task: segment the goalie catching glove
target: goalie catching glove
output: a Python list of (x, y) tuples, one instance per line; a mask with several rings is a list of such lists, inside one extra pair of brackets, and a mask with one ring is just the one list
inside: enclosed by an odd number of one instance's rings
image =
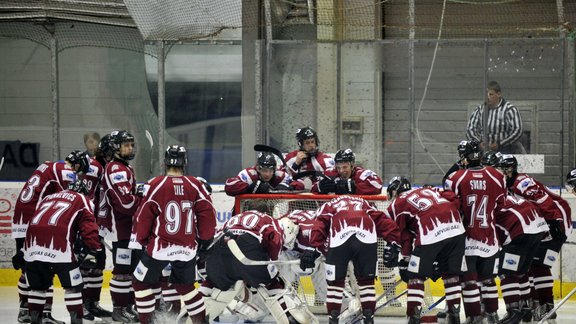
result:
[(313, 250), (306, 250), (301, 254), (300, 259), (300, 268), (304, 271), (309, 268), (314, 268), (315, 266), (315, 261), (320, 255), (319, 251)]
[(400, 251), (400, 247), (397, 243), (393, 242), (387, 244), (384, 249), (383, 256), (383, 263), (385, 267), (392, 268), (398, 266), (398, 256)]

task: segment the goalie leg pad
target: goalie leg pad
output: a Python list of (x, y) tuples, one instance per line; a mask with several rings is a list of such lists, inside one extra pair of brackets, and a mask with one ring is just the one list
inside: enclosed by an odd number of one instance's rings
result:
[(243, 290), (243, 281), (237, 281), (233, 288), (227, 291), (222, 291), (214, 287), (210, 296), (203, 301), (205, 301), (206, 311), (210, 318), (214, 318), (220, 315), (224, 310), (228, 304), (233, 301), (236, 296)]
[(273, 295), (269, 295), (269, 291), (265, 287), (260, 287), (257, 289), (258, 293), (264, 301), (266, 306), (278, 324), (291, 324), (295, 322), (303, 324), (314, 323), (318, 323), (318, 319), (308, 310), (307, 305), (303, 303), (294, 290), (290, 285), (286, 285), (287, 288), (280, 293)]

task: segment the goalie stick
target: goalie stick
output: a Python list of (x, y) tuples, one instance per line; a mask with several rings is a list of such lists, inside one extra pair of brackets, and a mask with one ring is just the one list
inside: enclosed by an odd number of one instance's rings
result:
[(255, 146), (254, 144), (254, 151), (259, 152), (270, 152), (277, 156), (282, 162), (285, 168), (287, 168), (287, 165), (285, 160), (284, 159), (282, 152), (275, 148), (267, 145), (260, 144), (256, 144)]
[(556, 306), (545, 314), (545, 316), (536, 324), (542, 324), (548, 320), (569, 298), (576, 293), (576, 288), (573, 289), (564, 297)]
[(280, 264), (300, 264), (300, 260), (253, 260), (246, 257), (237, 244), (235, 240), (231, 239), (226, 242), (229, 248), (232, 253), (242, 264), (247, 265), (259, 265)]

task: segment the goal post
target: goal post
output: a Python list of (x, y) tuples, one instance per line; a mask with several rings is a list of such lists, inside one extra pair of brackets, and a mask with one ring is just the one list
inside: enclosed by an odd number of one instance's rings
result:
[[(234, 215), (249, 209), (251, 204), (255, 201), (265, 202), (269, 210), (269, 214), (275, 218), (279, 218), (294, 210), (316, 210), (326, 202), (341, 195), (326, 195), (306, 193), (296, 194), (249, 194), (239, 195), (235, 197), (234, 209)], [(382, 258), (383, 253), (386, 243), (382, 238), (378, 238), (378, 262), (377, 277), (375, 285), (377, 298), (388, 290), (388, 295), (379, 299), (377, 307), (401, 292), (406, 289), (406, 285), (403, 283), (392, 289), (387, 288), (393, 287), (399, 278), (398, 272), (396, 268), (388, 268), (383, 265)], [(304, 276), (299, 279), (300, 284), (297, 290), (303, 299), (309, 306), (312, 312), (317, 314), (326, 313), (325, 305), (317, 301), (325, 301), (325, 296), (318, 296), (313, 284), (311, 276)], [(403, 296), (389, 306), (381, 308), (377, 313), (378, 315), (397, 316), (404, 316), (406, 308), (406, 296)], [(355, 197), (360, 197), (370, 202), (379, 210), (385, 210), (389, 204), (386, 195), (355, 195)], [(428, 280), (425, 284), (425, 295), (423, 308), (434, 303), (430, 289)]]

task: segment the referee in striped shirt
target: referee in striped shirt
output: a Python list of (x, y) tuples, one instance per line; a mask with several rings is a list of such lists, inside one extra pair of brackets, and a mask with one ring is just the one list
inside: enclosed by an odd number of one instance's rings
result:
[[(471, 116), (467, 126), (467, 138), (470, 140), (474, 139), (481, 143), (481, 147), (485, 150), (498, 151), (502, 153), (521, 154), (525, 153), (524, 147), (519, 140), (522, 135), (522, 121), (518, 109), (513, 105), (502, 97), (500, 85), (495, 81), (489, 81), (487, 88), (487, 102), (477, 107)], [(486, 135), (483, 131), (483, 124), (487, 125), (487, 131)], [(484, 116), (485, 106), (488, 110), (488, 116)], [(487, 147), (485, 143), (489, 143)]]

